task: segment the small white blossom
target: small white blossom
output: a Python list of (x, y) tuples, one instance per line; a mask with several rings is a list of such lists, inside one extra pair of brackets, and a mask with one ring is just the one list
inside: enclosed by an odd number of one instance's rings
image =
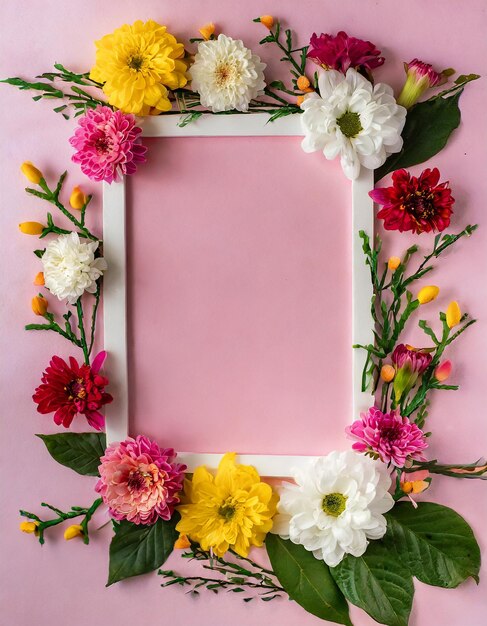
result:
[(215, 112), (232, 110), (247, 111), (249, 104), (265, 87), (265, 83), (263, 71), (266, 66), (259, 57), (246, 48), (241, 40), (235, 40), (222, 34), (215, 40), (210, 40), (199, 43), (194, 62), (190, 69), (192, 81), (192, 88), (199, 93), (201, 104)]
[(92, 293), (96, 291), (96, 282), (107, 268), (106, 260), (101, 257), (95, 258), (95, 252), (99, 246), (98, 242), (81, 243), (77, 232), (59, 236), (48, 244), (42, 258), (44, 273), (45, 285), (53, 295), (57, 296), (59, 300), (66, 300), (72, 305), (86, 291)]
[(380, 539), (386, 532), (387, 524), (383, 514), (393, 507), (394, 501), (388, 490), (391, 485), (391, 479), (386, 467), (383, 463), (351, 451), (343, 452), (333, 452), (310, 462), (306, 469), (296, 472), (294, 476), (296, 484), (284, 483), (280, 489), (280, 501), (272, 532), (301, 545), (331, 567), (337, 566), (347, 553), (357, 557), (365, 552), (369, 539)]
[(306, 153), (321, 150), (329, 161), (340, 155), (342, 168), (347, 178), (352, 180), (357, 178), (360, 172), (361, 165), (368, 169), (376, 169), (384, 163), (388, 155), (400, 151), (403, 144), (401, 134), (406, 118), (406, 109), (396, 103), (390, 86), (380, 83), (374, 86), (354, 69), (350, 68), (345, 75), (334, 70), (323, 71), (318, 78), (318, 83), (320, 95), (314, 92), (309, 94), (301, 105), (304, 112), (300, 117), (305, 136), (301, 146)]

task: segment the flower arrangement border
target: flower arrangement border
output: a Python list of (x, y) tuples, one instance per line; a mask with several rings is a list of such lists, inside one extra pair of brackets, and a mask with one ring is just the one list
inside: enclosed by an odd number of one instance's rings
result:
[[(109, 266), (118, 270), (106, 273), (104, 281), (104, 320), (110, 320), (104, 326), (104, 346), (111, 358), (107, 370), (110, 380), (116, 380), (119, 388), (113, 402), (105, 407), (107, 442), (124, 440), (128, 436), (129, 424), (128, 376), (127, 365), (128, 351), (126, 333), (126, 307), (119, 304), (127, 298), (125, 220), (125, 179), (117, 183), (103, 184), (103, 216), (104, 254)], [(352, 345), (359, 344), (366, 345), (373, 342), (373, 322), (370, 310), (372, 291), (368, 268), (364, 261), (360, 231), (366, 231), (373, 239), (374, 229), (374, 206), (368, 192), (373, 186), (374, 171), (363, 169), (359, 178), (351, 182), (351, 208), (352, 214), (350, 240), (352, 279), (350, 286), (352, 293)], [(256, 113), (252, 115), (238, 114), (227, 116), (203, 116), (189, 125), (181, 127), (177, 119), (160, 116), (143, 120), (141, 136), (153, 138), (210, 137), (278, 137), (299, 137), (303, 135), (298, 115), (282, 117), (269, 124), (267, 113)], [(261, 475), (272, 477), (288, 476), (290, 468), (300, 466), (312, 457), (308, 455), (295, 456), (291, 452), (284, 455), (244, 455), (239, 457), (242, 463), (255, 466)], [(352, 399), (352, 415), (358, 415), (374, 403), (371, 392), (361, 390), (361, 382), (366, 356), (363, 351), (350, 348), (352, 352), (352, 369), (350, 379)], [(204, 451), (194, 452), (178, 452), (178, 456), (188, 467), (190, 471), (203, 464), (216, 468), (223, 454), (209, 454)]]

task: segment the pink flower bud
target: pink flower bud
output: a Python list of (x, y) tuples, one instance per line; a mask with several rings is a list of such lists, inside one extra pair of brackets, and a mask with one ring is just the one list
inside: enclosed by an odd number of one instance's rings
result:
[(428, 89), (444, 82), (444, 77), (433, 69), (432, 65), (423, 62), (415, 58), (409, 63), (404, 65), (407, 76), (405, 84), (397, 101), (397, 103), (408, 109), (416, 103), (424, 92)]
[(434, 376), (437, 381), (442, 382), (448, 379), (451, 373), (452, 369), (452, 365), (451, 361), (447, 360), (443, 362), (435, 369)]

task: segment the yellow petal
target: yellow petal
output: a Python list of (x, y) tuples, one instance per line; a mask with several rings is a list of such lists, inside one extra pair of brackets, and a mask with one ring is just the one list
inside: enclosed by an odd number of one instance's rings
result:
[(65, 531), (64, 534), (64, 539), (66, 540), (70, 540), (76, 537), (84, 535), (83, 534), (83, 529), (81, 525), (77, 524), (69, 526)]
[(439, 293), (439, 287), (432, 285), (423, 287), (418, 293), (417, 299), (421, 304), (425, 304), (435, 300)]
[(449, 305), (446, 312), (446, 321), (449, 328), (451, 329), (460, 323), (461, 318), (462, 314), (458, 302), (452, 301)]
[(36, 222), (24, 222), (19, 224), (19, 229), (23, 234), (34, 235), (41, 235), (45, 227), (43, 224)]
[(27, 161), (22, 164), (20, 169), (29, 181), (35, 184), (39, 184), (39, 183), (43, 176), (42, 172), (33, 165), (30, 161)]

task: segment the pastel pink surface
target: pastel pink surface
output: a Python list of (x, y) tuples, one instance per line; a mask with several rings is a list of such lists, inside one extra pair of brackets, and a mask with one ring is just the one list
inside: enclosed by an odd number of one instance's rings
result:
[[(28, 301), (38, 291), (31, 283), (40, 266), (31, 252), (36, 240), (18, 234), (17, 225), (20, 221), (45, 218), (45, 210), (37, 200), (25, 196), (19, 166), (27, 157), (52, 176), (68, 166), (69, 186), (79, 184), (99, 196), (91, 211), (99, 222), (100, 187), (90, 183), (70, 161), (71, 150), (67, 141), (75, 126), (50, 112), (50, 103), (33, 104), (28, 95), (2, 85), (1, 114), (3, 161), (0, 171), (2, 252), (2, 389), (5, 400), (2, 427), (4, 445), (0, 471), (3, 480), (1, 507), (2, 583), (1, 588), (2, 622), (14, 626), (28, 626), (34, 619), (39, 626), (101, 624), (110, 619), (122, 624), (161, 619), (176, 626), (228, 625), (229, 619), (240, 626), (274, 623), (286, 626), (323, 623), (286, 601), (245, 605), (233, 596), (203, 596), (194, 601), (177, 589), (160, 590), (155, 575), (105, 589), (109, 528), (95, 534), (90, 548), (74, 541), (66, 544), (59, 529), (41, 550), (32, 537), (18, 533), (19, 507), (41, 513), (41, 500), (63, 507), (92, 502), (94, 479), (80, 477), (50, 460), (35, 432), (57, 432), (49, 417), (37, 415), (30, 397), (53, 353), (68, 357), (70, 350), (53, 336), (23, 332), (22, 325), (33, 321)], [(375, 76), (399, 89), (402, 82), (401, 63), (416, 56), (441, 67), (454, 66), (459, 72), (487, 74), (486, 11), (484, 0), (471, 0), (466, 7), (451, 0), (400, 3), (366, 0), (337, 3), (320, 1), (247, 3), (214, 1), (186, 3), (148, 0), (138, 4), (124, 0), (106, 0), (101, 11), (99, 2), (87, 0), (76, 14), (73, 3), (30, 1), (24, 5), (8, 0), (0, 5), (2, 29), (0, 76), (35, 76), (59, 60), (76, 70), (84, 70), (93, 62), (93, 41), (124, 22), (152, 18), (166, 23), (183, 39), (195, 35), (198, 26), (212, 20), (231, 35), (241, 37), (254, 49), (263, 29), (250, 20), (262, 12), (279, 14), (300, 34), (303, 45), (313, 30), (332, 32), (342, 29), (375, 42), (388, 59)], [(485, 279), (485, 249), (487, 241), (484, 219), (487, 120), (483, 112), (487, 91), (485, 79), (470, 87), (462, 98), (463, 123), (445, 151), (428, 164), (437, 165), (445, 179), (450, 179), (457, 202), (451, 232), (459, 230), (467, 223), (480, 222), (481, 230), (446, 257), (432, 280), (442, 287), (439, 299), (420, 313), (430, 319), (453, 298), (480, 320), (448, 354), (455, 367), (450, 381), (461, 384), (461, 391), (434, 398), (429, 422), (433, 431), (429, 456), (447, 461), (472, 461), (485, 453), (487, 442), (483, 392), (486, 348), (487, 290)], [(479, 588), (471, 580), (456, 590), (441, 590), (416, 583), (415, 606), (411, 620), (412, 626), (483, 626), (487, 605), (484, 567)], [(474, 528), (484, 552), (487, 548), (485, 483), (439, 479), (427, 493), (427, 498), (457, 509)], [(272, 179), (291, 151), (294, 167), (311, 168), (320, 161), (290, 148), (289, 140), (268, 140), (282, 142), (282, 153), (268, 163)], [(387, 251), (398, 255), (413, 239), (393, 233), (385, 237)], [(354, 624), (364, 626), (374, 623), (362, 611), (352, 609)], [(171, 229), (182, 230), (187, 215), (173, 211)], [(341, 233), (327, 251), (331, 258), (341, 257)], [(303, 357), (318, 365), (322, 356), (309, 345)], [(235, 151), (235, 158), (247, 165), (250, 151)], [(232, 198), (233, 186), (223, 178), (221, 192)], [(344, 449), (350, 444), (335, 432), (333, 444)], [(167, 169), (174, 172), (182, 164), (168, 157)], [(327, 400), (345, 412), (347, 400)], [(267, 75), (284, 75), (273, 61)], [(185, 408), (195, 414), (202, 403), (188, 403)], [(269, 48), (260, 50), (265, 60), (276, 57)], [(427, 249), (433, 237), (414, 239)], [(153, 297), (158, 306), (164, 306), (164, 293)], [(182, 570), (176, 555), (167, 565)], [(422, 343), (422, 335), (412, 333), (409, 341)], [(317, 284), (313, 281), (301, 287), (309, 293)], [(323, 170), (336, 167), (322, 160)], [(325, 440), (324, 451), (331, 448), (332, 441)], [(217, 262), (222, 248), (209, 261)], [(271, 452), (275, 440), (265, 442)], [(141, 389), (150, 397), (151, 387)], [(251, 156), (261, 160), (260, 151)], [(236, 254), (230, 245), (227, 254)]]

